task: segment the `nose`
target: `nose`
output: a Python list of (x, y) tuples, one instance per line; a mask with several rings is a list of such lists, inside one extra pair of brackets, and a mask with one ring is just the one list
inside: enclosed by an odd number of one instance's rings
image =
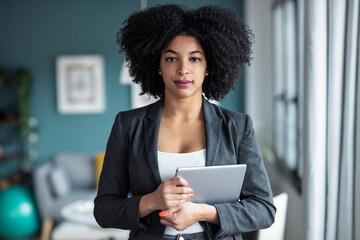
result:
[(180, 76), (184, 76), (190, 73), (189, 69), (186, 63), (185, 62), (181, 62), (181, 64), (180, 64), (178, 69), (177, 72)]

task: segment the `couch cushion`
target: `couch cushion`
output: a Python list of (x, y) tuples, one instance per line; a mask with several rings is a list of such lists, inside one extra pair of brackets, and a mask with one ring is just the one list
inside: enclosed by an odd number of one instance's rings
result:
[(63, 167), (59, 166), (55, 166), (51, 171), (49, 177), (50, 183), (52, 190), (53, 194), (57, 197), (63, 197), (67, 196), (70, 192), (72, 187), (71, 184), (68, 174), (66, 172)]
[(58, 166), (62, 166), (68, 174), (73, 187), (78, 188), (94, 188), (95, 186), (94, 175), (95, 177), (94, 162), (94, 154), (70, 153), (63, 153), (55, 155), (55, 162)]

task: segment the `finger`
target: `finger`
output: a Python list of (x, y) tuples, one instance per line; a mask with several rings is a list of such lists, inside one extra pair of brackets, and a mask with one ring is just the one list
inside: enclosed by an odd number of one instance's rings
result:
[(163, 185), (162, 190), (163, 192), (186, 193), (191, 193), (189, 192), (194, 190), (190, 188), (189, 189), (187, 181), (180, 177), (174, 177), (174, 178), (167, 180), (162, 183)]
[(188, 201), (189, 200), (187, 197), (186, 199), (182, 199), (174, 201), (170, 204), (169, 203), (168, 208), (170, 208), (178, 206)]
[(188, 187), (175, 187), (174, 189), (173, 187), (173, 192), (176, 194), (193, 194), (194, 192), (194, 190), (192, 188)]
[(172, 182), (173, 180), (174, 185), (178, 186), (182, 186), (187, 187), (189, 186), (189, 183), (183, 178), (179, 176), (172, 178)]
[(177, 206), (166, 209), (160, 212), (159, 215), (161, 217), (166, 217), (173, 214), (174, 213), (180, 210), (180, 206), (178, 204)]
[[(170, 208), (175, 207), (183, 203), (188, 201), (190, 199), (188, 198), (185, 198), (181, 199), (175, 199), (174, 201), (174, 199), (166, 201), (164, 204), (162, 209), (166, 209)], [(178, 195), (177, 198), (179, 198)]]
[(169, 200), (173, 203), (175, 204), (173, 205), (177, 205), (184, 202), (188, 201), (189, 199), (194, 197), (194, 194), (193, 193), (190, 193), (186, 194), (173, 194), (171, 197), (171, 201), (169, 197)]

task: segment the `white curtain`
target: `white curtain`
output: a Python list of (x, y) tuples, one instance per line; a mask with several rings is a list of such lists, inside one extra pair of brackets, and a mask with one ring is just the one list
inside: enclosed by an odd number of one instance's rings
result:
[[(360, 199), (360, 51), (358, 51), (358, 54), (357, 77), (356, 82), (357, 86), (356, 90), (357, 94), (356, 99), (356, 110), (355, 123), (356, 127), (355, 132), (356, 130), (355, 141), (355, 147), (356, 151), (355, 156), (355, 187), (354, 185), (355, 192), (355, 206), (354, 213), (355, 215), (354, 220), (355, 232), (354, 230), (355, 238), (359, 239), (360, 237), (360, 204), (356, 204), (357, 203), (359, 203)], [(360, 30), (357, 31), (359, 32), (358, 39), (358, 50), (360, 49)]]
[(346, 0), (342, 1), (334, 0), (304, 0), (304, 33), (303, 86), (303, 116), (302, 120), (303, 132), (303, 190), (305, 205), (305, 235), (307, 240), (332, 239), (352, 240), (360, 239), (359, 191), (360, 187), (359, 132), (360, 125), (359, 108), (360, 93), (359, 88), (359, 0)]
[(327, 203), (326, 234), (329, 240), (336, 240), (337, 222), (338, 212), (332, 210), (338, 208), (338, 199), (339, 191), (338, 185), (340, 161), (341, 137), (342, 107), (342, 101), (338, 101), (343, 98), (343, 85), (344, 63), (345, 30), (346, 20), (346, 1), (339, 1), (333, 0), (329, 2), (329, 57), (329, 68), (328, 91), (329, 95), (328, 106), (328, 133), (327, 143), (328, 147), (327, 154), (328, 158), (327, 171), (328, 176), (327, 181), (328, 188), (327, 193)]
[(306, 239), (319, 240), (324, 239), (326, 195), (326, 134), (327, 118), (326, 114), (327, 106), (327, 17), (327, 0), (318, 0), (314, 1), (308, 0), (304, 0), (304, 54), (303, 65), (304, 69), (303, 94), (303, 172), (303, 192), (305, 211), (305, 233)]
[(356, 83), (358, 62), (359, 43), (358, 45), (359, 27), (359, 0), (349, 0), (347, 3), (347, 14), (345, 55), (344, 80), (343, 82), (344, 86), (343, 107), (342, 142), (340, 164), (340, 170), (339, 197), (339, 209), (337, 239), (352, 239), (355, 230), (353, 224), (354, 214), (353, 216), (355, 202), (354, 195), (354, 189), (355, 183), (354, 179), (355, 151), (355, 121)]
[[(302, 179), (302, 191), (305, 209), (304, 239), (311, 240), (351, 240), (360, 239), (360, 59), (359, 0), (280, 0), (275, 2), (273, 9), (274, 41), (274, 128), (275, 142), (274, 149), (279, 159), (284, 160), (290, 170), (295, 170)], [(297, 98), (297, 105), (291, 100)]]

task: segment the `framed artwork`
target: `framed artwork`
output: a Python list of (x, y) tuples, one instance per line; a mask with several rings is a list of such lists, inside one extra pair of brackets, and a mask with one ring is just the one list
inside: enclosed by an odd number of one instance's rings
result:
[(104, 92), (105, 88), (104, 83), (104, 58), (100, 55), (77, 55), (73, 56), (59, 56), (56, 60), (56, 71), (57, 93), (57, 106), (59, 114), (88, 114), (103, 113), (105, 110), (105, 99)]

